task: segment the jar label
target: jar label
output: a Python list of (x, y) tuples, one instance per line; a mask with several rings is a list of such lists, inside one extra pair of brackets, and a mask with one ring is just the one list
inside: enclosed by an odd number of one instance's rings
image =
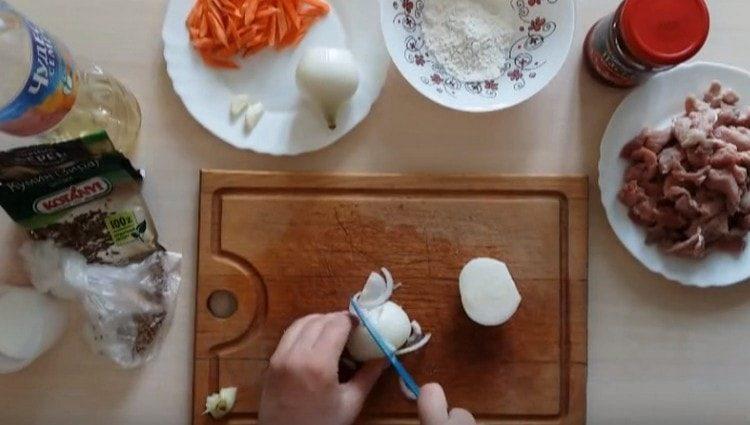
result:
[[(0, 107), (0, 131), (19, 136), (30, 136), (39, 134), (51, 129), (61, 121), (72, 108), (75, 102), (78, 86), (78, 78), (69, 52), (44, 30), (24, 18), (24, 24), (30, 35), (32, 52), (32, 62), (27, 81), (18, 96), (5, 106)], [(0, 0), (0, 11), (13, 11), (6, 3)]]
[(623, 63), (615, 47), (609, 42), (609, 34), (611, 22), (611, 18), (600, 21), (594, 25), (587, 36), (585, 43), (584, 53), (589, 64), (593, 69), (601, 78), (614, 85), (622, 87), (631, 87), (638, 84), (641, 77), (638, 73), (633, 71), (627, 64)]

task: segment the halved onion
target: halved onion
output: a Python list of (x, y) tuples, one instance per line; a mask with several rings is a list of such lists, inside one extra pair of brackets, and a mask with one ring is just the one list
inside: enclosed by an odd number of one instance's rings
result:
[(62, 302), (40, 293), (29, 287), (5, 287), (0, 293), (0, 355), (13, 360), (32, 361), (49, 349), (60, 337), (63, 333), (67, 324), (68, 317), (66, 305)]
[(522, 299), (520, 294), (505, 263), (491, 258), (476, 258), (466, 264), (459, 277), (459, 286), (461, 299), (464, 310), (473, 321), (483, 326), (496, 326), (504, 323), (511, 318), (516, 311)]

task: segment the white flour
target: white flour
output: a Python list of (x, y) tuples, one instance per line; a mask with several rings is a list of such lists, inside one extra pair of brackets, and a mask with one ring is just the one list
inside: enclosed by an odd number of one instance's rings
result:
[(459, 80), (466, 81), (476, 81), (493, 79), (499, 76), (512, 40), (513, 32), (512, 21), (507, 14), (507, 8), (498, 0), (425, 0), (423, 28), (425, 42), (437, 61)]

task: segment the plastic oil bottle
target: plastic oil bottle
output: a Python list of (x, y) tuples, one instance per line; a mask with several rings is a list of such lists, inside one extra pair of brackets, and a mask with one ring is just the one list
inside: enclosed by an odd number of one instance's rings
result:
[(10, 7), (5, 1), (0, 0), (0, 131), (14, 136), (35, 138), (50, 142), (68, 140), (105, 129), (117, 148), (126, 154), (132, 152), (136, 144), (141, 124), (141, 111), (133, 95), (113, 77), (94, 64), (83, 61), (75, 62), (63, 44)]

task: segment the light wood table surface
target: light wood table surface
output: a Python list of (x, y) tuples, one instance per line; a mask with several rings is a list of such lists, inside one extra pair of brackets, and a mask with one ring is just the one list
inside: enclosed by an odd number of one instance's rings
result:
[[(274, 158), (237, 151), (213, 137), (192, 120), (171, 88), (162, 56), (161, 27), (167, 0), (11, 0), (19, 9), (64, 40), (75, 53), (94, 59), (121, 79), (139, 99), (144, 117), (140, 146), (133, 162), (147, 171), (145, 193), (166, 246), (185, 254), (184, 275), (175, 320), (159, 357), (140, 370), (122, 371), (90, 353), (74, 325), (60, 344), (26, 370), (0, 378), (0, 425), (188, 424), (190, 416), (198, 181), (200, 168), (341, 172), (587, 174), (590, 178), (590, 245), (588, 418), (591, 424), (750, 424), (750, 284), (719, 290), (699, 290), (682, 287), (651, 274), (623, 249), (606, 223), (596, 184), (599, 142), (610, 116), (627, 92), (600, 86), (582, 70), (581, 43), (592, 22), (616, 8), (617, 0), (578, 0), (575, 45), (562, 71), (546, 89), (529, 101), (508, 111), (479, 115), (462, 114), (437, 106), (416, 93), (392, 66), (385, 87), (370, 116), (349, 135), (325, 151), (294, 158)], [(699, 58), (750, 68), (749, 31), (750, 11), (745, 0), (711, 0), (712, 33)], [(16, 248), (23, 236), (5, 215), (0, 213), (0, 282), (23, 283), (25, 279), (18, 266)]]

